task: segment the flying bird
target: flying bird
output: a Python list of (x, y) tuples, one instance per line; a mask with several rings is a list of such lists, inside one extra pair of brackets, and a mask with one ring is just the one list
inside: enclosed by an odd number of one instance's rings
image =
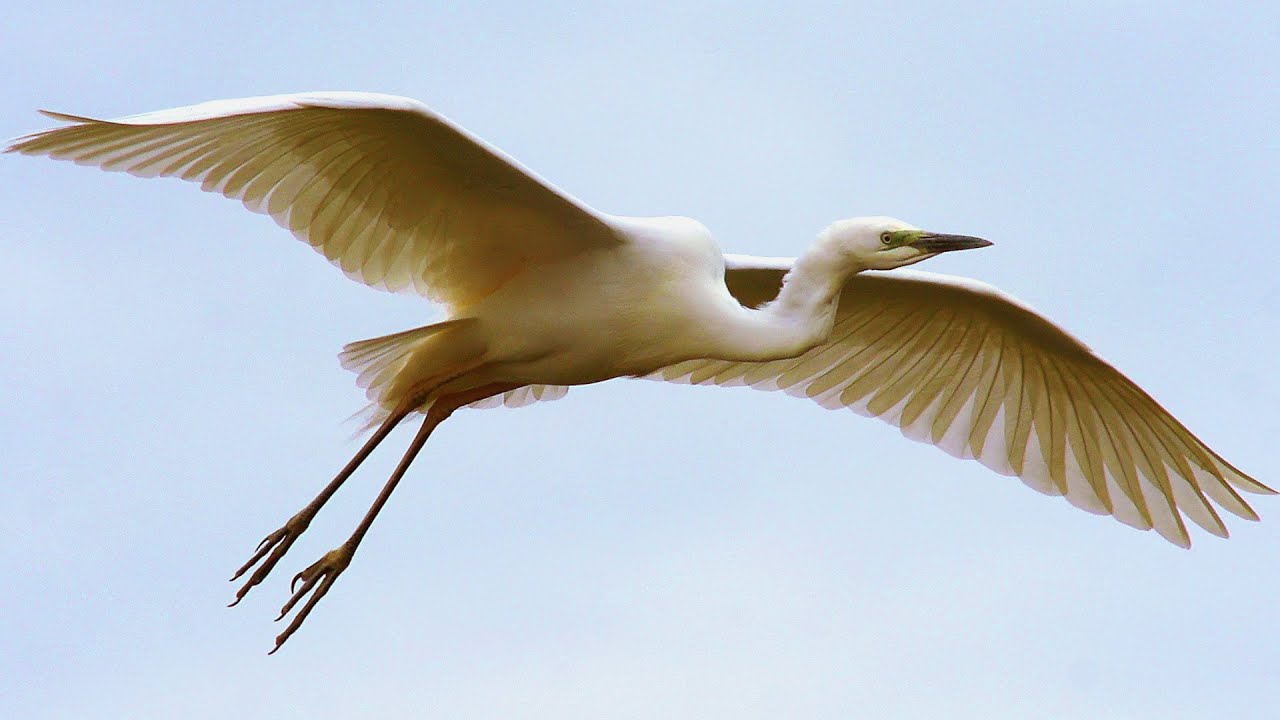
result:
[(445, 307), (444, 321), (346, 345), (339, 359), (367, 392), (370, 437), (320, 494), (264, 540), (231, 580), (246, 577), (233, 605), (265, 579), (337, 489), (398, 423), (421, 415), (419, 429), (388, 481), (349, 539), (295, 576), (278, 621), (300, 606), (271, 652), (292, 636), (351, 561), (363, 537), (434, 429), (459, 408), (520, 405), (563, 397), (568, 387), (625, 377), (782, 391), (832, 409), (846, 408), (896, 424), (906, 436), (1015, 477), (1042, 493), (1189, 547), (1185, 517), (1215, 536), (1228, 536), (1218, 508), (1250, 521), (1259, 519), (1239, 492), (1275, 494), (1212, 451), (1151, 397), (1074, 337), (1021, 302), (981, 281), (899, 269), (947, 252), (986, 247), (987, 239), (925, 230), (886, 216), (835, 221), (796, 259), (723, 254), (705, 226), (686, 217), (624, 218), (592, 209), (415, 100), (381, 94), (326, 92), (225, 100), (110, 120), (45, 112), (66, 125), (16, 139), (6, 150), (145, 176), (179, 177), (271, 217), (360, 283), (392, 291), (413, 291)]

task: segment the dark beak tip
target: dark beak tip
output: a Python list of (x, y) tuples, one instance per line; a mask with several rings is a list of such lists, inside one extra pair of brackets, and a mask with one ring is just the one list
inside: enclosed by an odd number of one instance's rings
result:
[(930, 233), (921, 237), (916, 244), (921, 250), (938, 253), (982, 248), (994, 245), (991, 241), (973, 236), (945, 234), (934, 234)]

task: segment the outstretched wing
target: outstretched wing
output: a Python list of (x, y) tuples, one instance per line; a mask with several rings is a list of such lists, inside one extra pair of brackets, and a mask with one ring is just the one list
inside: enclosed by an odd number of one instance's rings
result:
[(44, 114), (72, 124), (17, 139), (6, 151), (45, 156), (147, 177), (170, 176), (201, 183), (202, 189), (241, 200), (250, 211), (267, 214), (318, 250), (353, 279), (393, 291), (409, 288), (440, 302), (460, 307), (482, 298), (530, 264), (562, 259), (584, 250), (610, 246), (620, 241), (603, 216), (547, 183), (506, 156), (412, 99), (365, 93), (312, 93), (218, 101), (108, 121), (55, 113)]
[[(1142, 390), (1073, 337), (1014, 298), (976, 281), (923, 272), (860, 273), (844, 288), (830, 341), (794, 359), (760, 363), (690, 361), (668, 367), (649, 377), (692, 384), (742, 385), (807, 397), (830, 409), (846, 408), (898, 425), (907, 437), (938, 446), (956, 457), (976, 459), (999, 473), (1016, 476), (1041, 493), (1064, 496), (1073, 504), (1092, 513), (1111, 515), (1136, 529), (1151, 529), (1183, 548), (1191, 544), (1182, 515), (1221, 538), (1228, 533), (1214, 505), (1253, 521), (1258, 517), (1237, 492), (1275, 493), (1224, 461)], [(726, 279), (729, 289), (744, 305), (756, 306), (776, 296), (790, 260), (729, 256)]]

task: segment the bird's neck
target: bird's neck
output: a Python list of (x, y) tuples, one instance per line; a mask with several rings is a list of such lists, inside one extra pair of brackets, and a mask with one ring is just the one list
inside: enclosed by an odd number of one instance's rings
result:
[(729, 359), (763, 361), (794, 357), (825, 342), (831, 333), (841, 292), (846, 282), (859, 269), (851, 268), (834, 254), (819, 246), (798, 259), (783, 279), (781, 290), (775, 299), (757, 309), (743, 308), (735, 328), (726, 339), (731, 345)]

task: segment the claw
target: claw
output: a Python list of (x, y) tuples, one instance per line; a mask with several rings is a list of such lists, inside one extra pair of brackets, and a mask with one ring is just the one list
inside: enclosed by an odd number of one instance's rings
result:
[(227, 607), (234, 607), (246, 596), (251, 589), (262, 582), (291, 547), (296, 540), (307, 528), (314, 514), (305, 509), (293, 517), (282, 527), (266, 536), (258, 545), (254, 555), (243, 565), (239, 568), (230, 580), (235, 581), (260, 562), (262, 563), (236, 593), (236, 597)]
[[(291, 594), (296, 592), (297, 583), (301, 580), (305, 579), (305, 575), (306, 571), (305, 570), (295, 574), (295, 575), (290, 582), (290, 592)], [(283, 617), (283, 611), (281, 615)]]
[[(268, 546), (269, 543), (272, 543), (273, 537), (280, 531), (276, 531), (265, 537), (258, 545), (255, 549), (255, 553), (259, 553), (263, 552), (264, 547)], [(240, 570), (230, 580), (234, 580), (242, 574), (247, 568), (243, 565)], [(246, 565), (253, 564), (252, 560)]]
[[(312, 595), (282, 633), (276, 637), (275, 646), (268, 654), (274, 654), (301, 626), (303, 622), (318, 602), (328, 591), (336, 579), (348, 566), (354, 554), (355, 545), (348, 542), (331, 551), (294, 577), (290, 587), (292, 595), (282, 608), (276, 620), (281, 620), (305, 597), (314, 590)], [(302, 583), (301, 587), (297, 587), (298, 581)]]

